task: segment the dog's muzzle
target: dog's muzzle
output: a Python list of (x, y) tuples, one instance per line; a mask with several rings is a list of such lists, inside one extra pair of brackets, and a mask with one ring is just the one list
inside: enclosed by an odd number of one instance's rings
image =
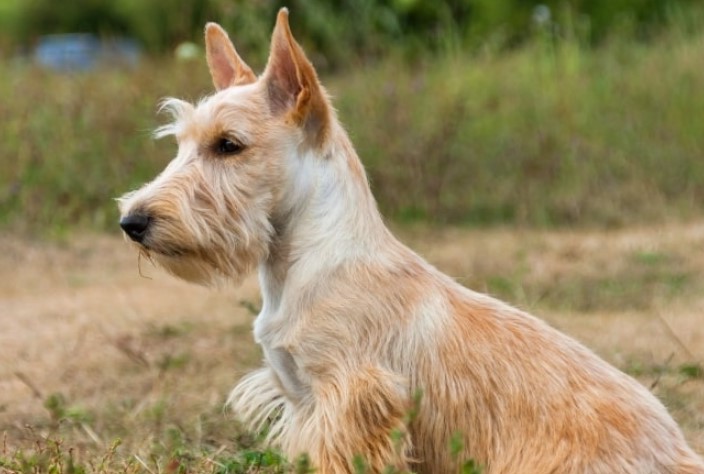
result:
[(120, 226), (130, 239), (136, 242), (141, 243), (146, 236), (151, 220), (149, 216), (139, 213), (132, 213), (121, 218), (119, 222)]

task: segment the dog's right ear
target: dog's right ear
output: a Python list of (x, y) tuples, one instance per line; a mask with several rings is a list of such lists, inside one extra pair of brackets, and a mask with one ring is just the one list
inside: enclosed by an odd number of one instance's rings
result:
[(217, 24), (212, 22), (207, 24), (205, 30), (206, 58), (214, 85), (217, 90), (221, 90), (231, 86), (238, 85), (249, 84), (256, 81), (256, 76), (248, 65), (241, 59), (224, 29)]
[(324, 143), (329, 130), (332, 112), (325, 92), (318, 79), (316, 71), (301, 47), (294, 39), (289, 26), (287, 9), (283, 8), (279, 11), (272, 36), (271, 50), (266, 69), (262, 76), (265, 82), (271, 108), (276, 113), (286, 113), (291, 120), (306, 130), (313, 143), (317, 145)]

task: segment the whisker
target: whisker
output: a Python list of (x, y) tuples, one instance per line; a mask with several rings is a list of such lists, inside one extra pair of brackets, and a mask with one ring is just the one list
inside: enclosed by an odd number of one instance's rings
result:
[(151, 277), (142, 273), (141, 264), (141, 260), (142, 256), (146, 256), (145, 257), (148, 261), (154, 265), (150, 255), (149, 254), (149, 253), (142, 249), (138, 252), (138, 270), (140, 277), (148, 279), (152, 279)]

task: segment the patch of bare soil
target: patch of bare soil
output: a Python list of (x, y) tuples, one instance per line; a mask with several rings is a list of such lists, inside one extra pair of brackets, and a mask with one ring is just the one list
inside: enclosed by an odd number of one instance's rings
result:
[[(260, 302), (255, 275), (247, 279), (241, 287), (217, 291), (183, 283), (142, 261), (140, 266), (134, 251), (118, 237), (95, 235), (74, 237), (61, 242), (32, 241), (10, 236), (0, 237), (0, 433), (6, 433), (6, 443), (20, 446), (30, 438), (28, 431), (49, 432), (69, 418), (72, 428), (63, 434), (103, 448), (119, 435), (130, 449), (158, 439), (166, 424), (176, 426), (195, 444), (228, 444), (238, 433), (223, 428), (232, 424), (221, 408), (230, 388), (244, 371), (259, 364), (260, 355), (251, 338), (251, 324)], [(432, 229), (403, 230), (403, 240), (445, 271), (471, 287), (493, 293), (540, 316), (581, 341), (649, 387), (665, 402), (683, 427), (691, 444), (700, 452), (704, 451), (704, 278), (704, 222), (602, 232)]]

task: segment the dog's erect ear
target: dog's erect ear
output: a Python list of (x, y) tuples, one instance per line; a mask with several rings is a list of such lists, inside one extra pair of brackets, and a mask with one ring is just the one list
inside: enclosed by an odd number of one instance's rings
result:
[(300, 46), (293, 37), (289, 25), (287, 8), (282, 8), (278, 14), (276, 24), (272, 35), (271, 50), (266, 69), (263, 77), (266, 82), (270, 105), (274, 113), (287, 113), (294, 122), (303, 127), (316, 144), (321, 144), (325, 139), (330, 123), (331, 109), (324, 90), (320, 84), (315, 70)]
[(240, 58), (235, 49), (226, 32), (217, 23), (207, 23), (205, 30), (206, 57), (214, 85), (217, 90), (221, 90), (231, 86), (247, 84), (252, 83), (256, 81), (256, 76), (248, 65)]

